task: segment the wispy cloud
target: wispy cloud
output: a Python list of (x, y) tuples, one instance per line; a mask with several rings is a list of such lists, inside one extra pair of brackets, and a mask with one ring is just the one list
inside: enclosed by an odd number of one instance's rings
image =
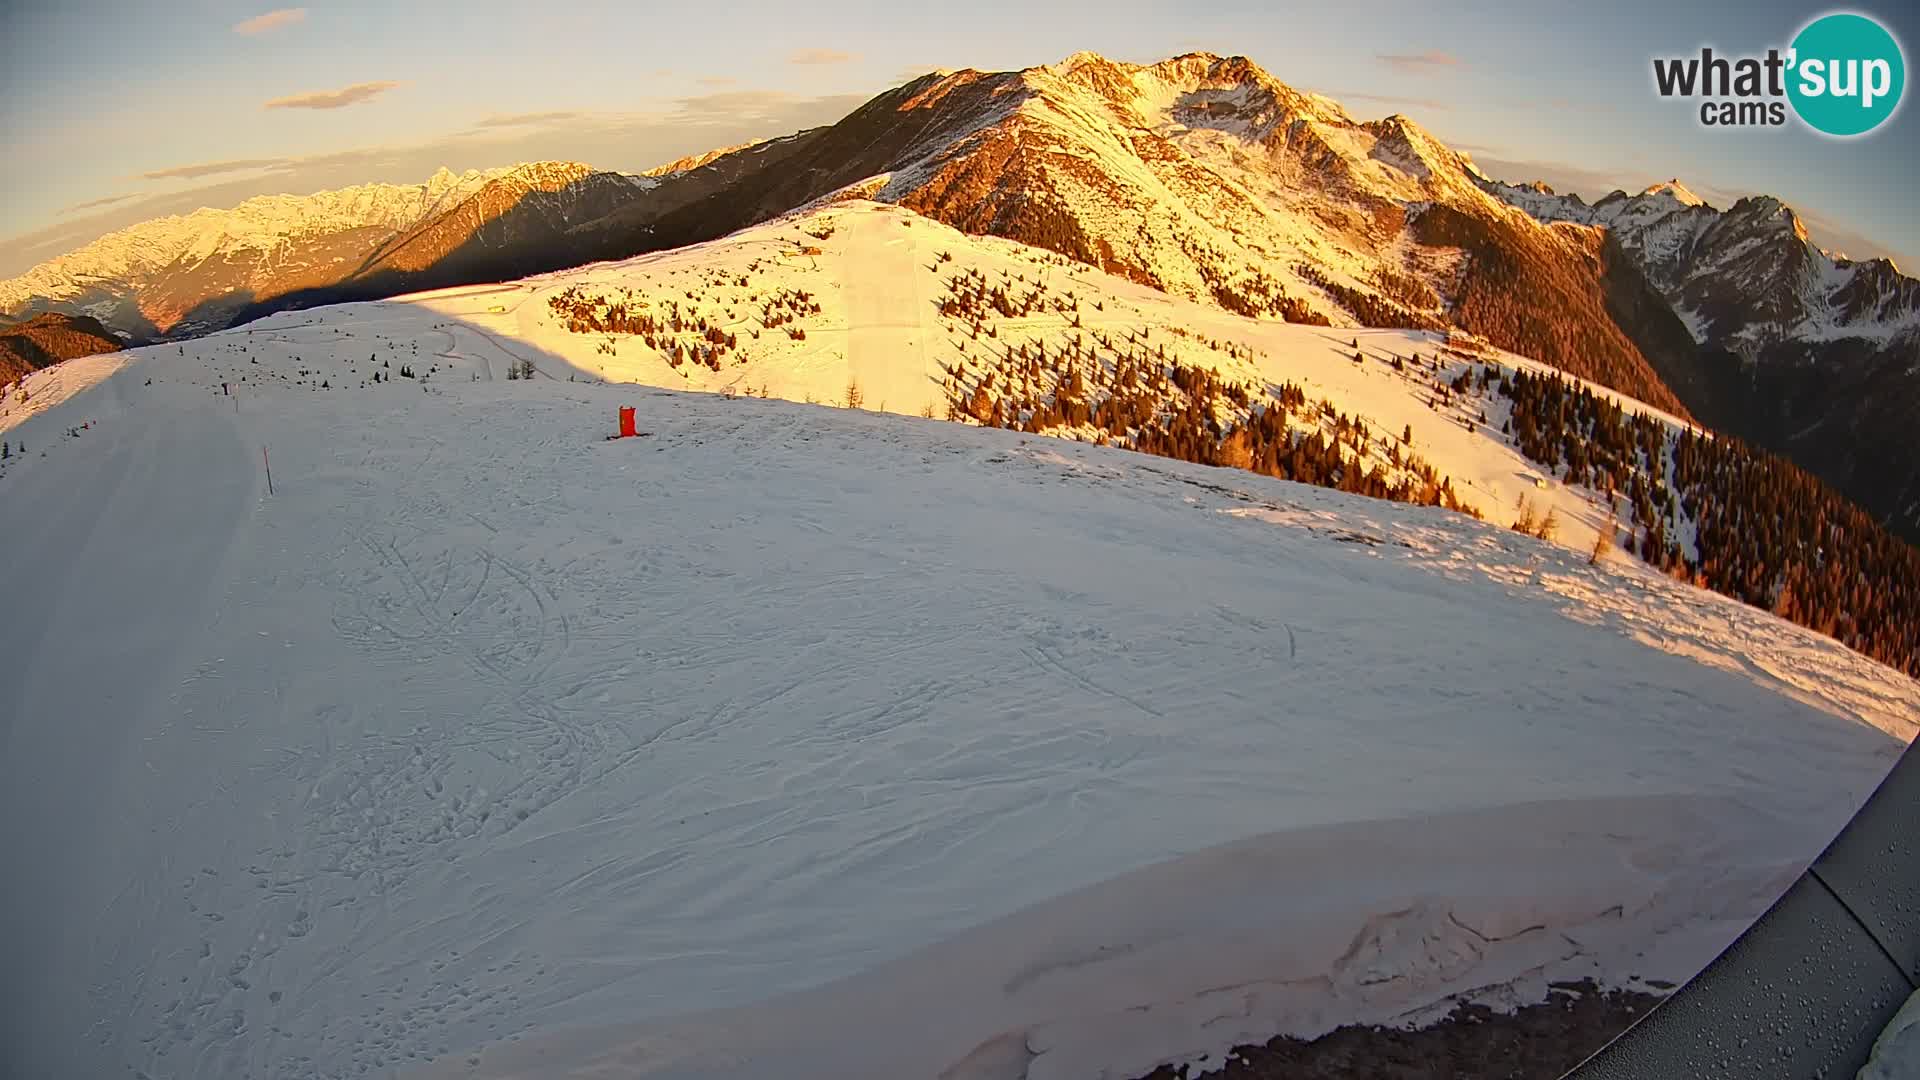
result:
[(207, 162), (178, 166), (141, 173), (138, 178), (153, 181), (180, 179), (194, 179), (231, 173), (275, 168), (285, 166), (291, 159), (283, 158), (254, 158)]
[(1463, 66), (1462, 62), (1451, 54), (1438, 50), (1427, 50), (1419, 53), (1409, 54), (1377, 54), (1377, 60), (1402, 74), (1424, 74), (1452, 70)]
[(91, 200), (71, 205), (62, 209), (57, 212), (58, 216), (65, 216), (89, 210), (98, 209), (129, 201), (141, 197), (138, 193), (126, 193)]
[(685, 119), (694, 121), (760, 119), (776, 113), (781, 107), (795, 100), (792, 95), (777, 91), (765, 90), (737, 90), (674, 99), (674, 104)]
[(263, 109), (311, 109), (320, 110), (340, 108), (368, 101), (403, 84), (396, 81), (383, 80), (359, 83), (333, 90), (308, 92), (269, 100), (263, 104)]
[[(431, 143), (417, 150), (411, 148), (392, 146), (372, 146), (292, 158), (279, 168), (286, 172), (331, 172), (337, 175), (351, 175), (382, 169), (410, 159), (418, 160), (424, 156), (438, 157), (443, 154), (447, 145), (444, 140), (437, 144)], [(364, 183), (366, 179), (357, 177), (351, 182)], [(446, 162), (438, 160), (435, 167)]]
[(324, 170), (381, 165), (398, 159), (403, 154), (394, 148), (368, 147), (312, 155), (270, 158), (236, 159), (182, 165), (141, 173), (138, 178), (153, 181), (195, 179), (249, 172), (286, 173), (302, 170)]
[(308, 10), (304, 8), (283, 8), (252, 17), (235, 24), (231, 28), (234, 33), (251, 36), (263, 34), (304, 21)]
[(738, 80), (728, 76), (702, 76), (694, 80), (700, 85), (712, 88), (718, 88), (734, 86), (738, 84)]
[(857, 54), (826, 48), (802, 48), (789, 55), (789, 62), (798, 65), (829, 65), (847, 63), (859, 59)]
[(585, 114), (578, 111), (553, 111), (490, 116), (477, 122), (476, 126), (483, 128), (503, 128), (565, 123), (582, 118)]
[(1403, 106), (1435, 111), (1449, 111), (1452, 105), (1435, 99), (1356, 92), (1331, 92), (1327, 95), (1342, 102), (1361, 102), (1394, 106)]
[(1752, 194), (1752, 192), (1729, 188), (1709, 183), (1695, 182), (1688, 182), (1686, 186), (1715, 206), (1725, 208)]

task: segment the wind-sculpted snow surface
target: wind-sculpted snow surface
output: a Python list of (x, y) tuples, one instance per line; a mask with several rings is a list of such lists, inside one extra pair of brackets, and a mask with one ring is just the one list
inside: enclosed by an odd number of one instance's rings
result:
[[(1756, 914), (1852, 813), (1912, 734), (1920, 687), (1827, 639), (1623, 562), (1604, 564), (1469, 518), (1060, 440), (852, 410), (566, 381), (587, 367), (413, 303), (304, 311), (186, 344), (131, 351), (117, 374), (9, 430), (33, 451), (0, 479), (0, 649), (11, 669), (0, 690), (2, 1048), (17, 1075), (179, 1078), (560, 1074), (612, 1055), (650, 1076), (1068, 1076), (1147, 1069), (1261, 1036), (1427, 1012), (1458, 991), (1522, 997), (1548, 977), (1682, 978)], [(609, 442), (616, 407), (631, 404), (645, 437)], [(534, 362), (538, 379), (492, 381), (515, 360)]]
[(1688, 975), (1737, 933), (1746, 898), (1787, 884), (1760, 837), (1780, 824), (1732, 800), (1657, 797), (1559, 801), (1291, 830), (1206, 849), (1045, 902), (852, 978), (763, 1004), (635, 1027), (561, 1029), (421, 1070), (421, 1078), (924, 1076), (1041, 1080), (1138, 1075), (1169, 1061), (1205, 1068), (1222, 1064), (1231, 1046), (1264, 1041), (1278, 1030), (1311, 1039), (1340, 1024), (1433, 1020), (1431, 1004), (1453, 994), (1509, 1007), (1546, 998), (1549, 981), (1631, 971), (1662, 986)]

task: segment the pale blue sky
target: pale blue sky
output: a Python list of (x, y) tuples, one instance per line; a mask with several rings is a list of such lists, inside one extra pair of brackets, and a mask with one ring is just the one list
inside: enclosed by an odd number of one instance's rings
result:
[[(909, 4), (496, 2), (492, 0), (309, 3), (298, 13), (243, 27), (272, 6), (205, 0), (120, 4), (18, 0), (0, 8), (0, 129), (7, 165), (0, 177), (0, 273), (12, 273), (129, 221), (274, 191), (307, 191), (369, 181), (419, 182), (441, 164), (460, 169), (557, 156), (630, 171), (703, 149), (832, 121), (869, 96), (932, 67), (1003, 69), (1050, 62), (1084, 48), (1143, 62), (1191, 50), (1246, 54), (1285, 82), (1337, 96), (1362, 118), (1403, 111), (1507, 180), (1543, 179), (1590, 196), (1677, 176), (1719, 206), (1744, 193), (1775, 193), (1805, 212), (1818, 240), (1856, 254), (1920, 255), (1920, 220), (1912, 196), (1920, 123), (1909, 108), (1869, 139), (1836, 143), (1796, 129), (1703, 131), (1688, 104), (1660, 100), (1651, 92), (1650, 57), (1784, 45), (1798, 27), (1827, 7), (1766, 1), (1730, 16), (1716, 5), (1533, 2), (1442, 5), (1361, 0), (1311, 5), (1221, 0), (1208, 4), (985, 2), (928, 9)], [(1862, 7), (1911, 43), (1920, 21), (1903, 9)], [(271, 101), (329, 94), (358, 101), (337, 108), (265, 107)]]

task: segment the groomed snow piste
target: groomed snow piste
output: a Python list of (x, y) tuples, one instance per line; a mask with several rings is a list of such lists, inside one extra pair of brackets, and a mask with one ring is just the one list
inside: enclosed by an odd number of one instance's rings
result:
[[(0, 1041), (26, 1076), (567, 1076), (878, 1077), (1124, 1077), (1282, 1032), (1433, 1015), (1453, 994), (1526, 1001), (1552, 979), (1592, 976), (1619, 986), (1683, 980), (1757, 915), (1851, 815), (1914, 733), (1920, 686), (1824, 638), (1621, 559), (1606, 563), (1472, 519), (1065, 441), (825, 406), (565, 381), (594, 367), (423, 300), (314, 310), (135, 354), (102, 381), (7, 430), (30, 449), (1, 475), (0, 862), (7, 866)], [(371, 357), (432, 375), (361, 387)], [(629, 403), (645, 437), (604, 441)], [(520, 358), (543, 378), (487, 382)]]

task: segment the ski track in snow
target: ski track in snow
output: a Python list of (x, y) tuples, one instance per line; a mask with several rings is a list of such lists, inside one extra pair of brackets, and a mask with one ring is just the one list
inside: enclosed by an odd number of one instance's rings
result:
[[(24, 885), (6, 896), (6, 1042), (33, 1076), (385, 1076), (427, 1063), (512, 1073), (528, 1028), (653, 1023), (580, 1042), (668, 1076), (693, 1067), (661, 1047), (701, 1048), (699, 1075), (887, 1075), (966, 1060), (977, 1075), (1086, 1075), (1339, 1019), (1329, 1001), (1385, 1020), (1524, 975), (1663, 971), (1652, 936), (1695, 932), (1666, 967), (1698, 966), (1817, 852), (1884, 773), (1920, 711), (1916, 685), (1826, 639), (1622, 561), (1592, 569), (1579, 554), (1457, 516), (1083, 445), (892, 416), (586, 383), (488, 381), (510, 346), (421, 306), (386, 303), (302, 313), (188, 344), (141, 350), (118, 375), (15, 429), (47, 452), (0, 480), (1, 653), (12, 661), (0, 772), (6, 862)], [(1490, 827), (1474, 812), (1552, 804), (1562, 811), (1513, 810), (1516, 849), (1551, 857), (1524, 825), (1604, 832), (1567, 851), (1620, 850), (1624, 866), (1510, 928), (1555, 927), (1509, 949), (1491, 926), (1535, 901), (1476, 894), (1438, 874), (1418, 897), (1360, 852), (1387, 840), (1350, 823), (1469, 815), (1469, 833), (1422, 825), (1458, 865), (1481, 865), (1457, 843)], [(219, 380), (392, 350), (384, 336), (454, 364), (431, 394), (412, 381), (330, 392), (245, 385), (236, 411)], [(1322, 907), (1275, 905), (1288, 877), (1235, 877), (1213, 846), (1273, 834), (1282, 869), (1333, 849)], [(1246, 905), (1239, 937), (1176, 960), (1219, 892)], [(1393, 990), (1326, 999), (1328, 971), (1358, 973), (1366, 954)], [(605, 443), (618, 404), (637, 404), (648, 438)], [(1111, 888), (1107, 907), (1024, 909), (1084, 887)], [(955, 1011), (939, 1014), (927, 971), (954, 971)], [(1268, 982), (1292, 988), (1261, 999), (1199, 991)], [(1159, 1009), (1147, 1036), (1099, 1020)], [(847, 346), (892, 350), (925, 324)], [(519, 342), (547, 376), (578, 370)], [(758, 1028), (728, 1012), (776, 999)], [(944, 1033), (918, 1050), (901, 1039), (931, 1023)], [(85, 414), (100, 422), (77, 439), (56, 434)], [(276, 495), (267, 496), (260, 445), (270, 446)], [(848, 1025), (885, 1015), (891, 1039)], [(1538, 878), (1540, 863), (1482, 869)], [(1065, 944), (1082, 923), (1108, 936)]]

